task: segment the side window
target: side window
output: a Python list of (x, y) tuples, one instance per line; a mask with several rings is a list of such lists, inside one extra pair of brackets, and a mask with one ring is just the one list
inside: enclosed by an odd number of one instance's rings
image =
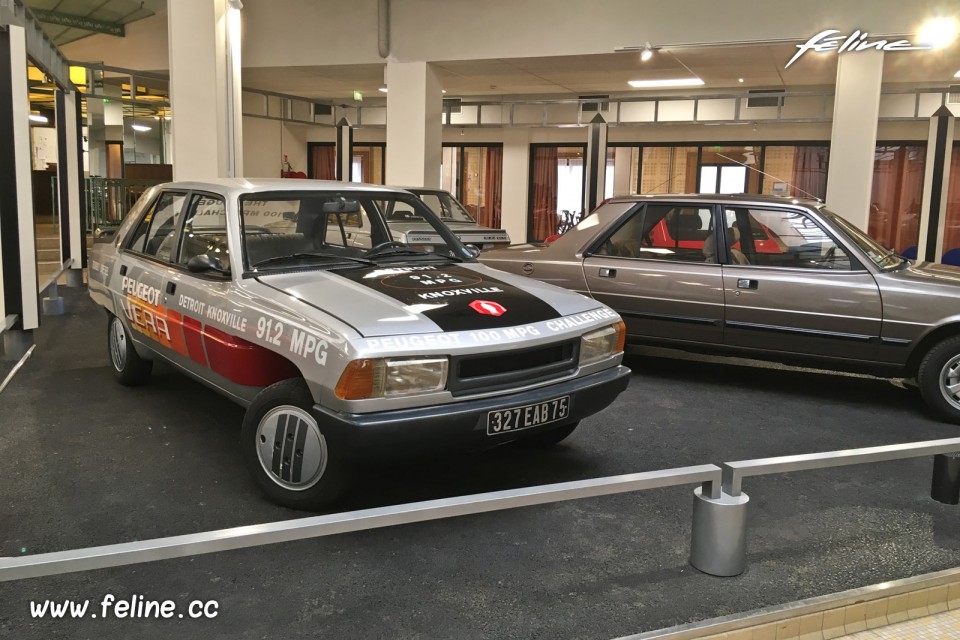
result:
[(811, 217), (799, 211), (743, 208), (727, 208), (725, 212), (725, 236), (729, 249), (730, 261), (735, 264), (748, 264), (761, 266), (821, 269), (848, 270), (852, 268), (849, 256)]
[(169, 261), (172, 256), (177, 235), (178, 223), (186, 195), (181, 193), (163, 192), (154, 206), (144, 217), (134, 234), (129, 248), (134, 251), (155, 257), (161, 260)]
[(636, 258), (705, 263), (716, 263), (716, 257), (711, 208), (662, 204), (650, 204), (637, 212), (602, 245), (596, 254)]
[(227, 234), (225, 207), (224, 201), (217, 197), (198, 194), (193, 196), (186, 217), (177, 264), (186, 266), (192, 257), (205, 254), (212, 258), (223, 269), (229, 269), (229, 252)]

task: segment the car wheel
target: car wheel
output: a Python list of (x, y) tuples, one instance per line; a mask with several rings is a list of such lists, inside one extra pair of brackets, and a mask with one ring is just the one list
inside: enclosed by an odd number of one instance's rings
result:
[(107, 334), (108, 350), (113, 371), (116, 378), (120, 383), (126, 386), (137, 386), (146, 382), (149, 378), (152, 370), (153, 362), (140, 357), (129, 337), (125, 326), (120, 318), (110, 315)]
[(314, 403), (312, 396), (304, 381), (298, 378), (278, 382), (266, 388), (257, 395), (245, 413), (241, 436), (245, 463), (267, 496), (276, 503), (296, 509), (317, 510), (327, 506), (339, 497), (347, 485), (347, 474), (339, 454), (310, 410)]
[(518, 441), (519, 445), (532, 447), (549, 447), (557, 444), (569, 437), (579, 425), (579, 420), (570, 424), (566, 425), (547, 431), (526, 437)]
[(929, 350), (920, 364), (917, 380), (921, 393), (926, 403), (946, 421), (960, 424), (960, 335), (942, 341)]

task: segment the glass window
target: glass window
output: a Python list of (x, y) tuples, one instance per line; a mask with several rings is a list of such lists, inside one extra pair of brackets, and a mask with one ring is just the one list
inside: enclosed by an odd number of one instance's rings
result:
[(716, 256), (711, 209), (667, 204), (647, 205), (633, 215), (603, 243), (596, 253), (600, 255), (692, 262), (716, 262)]
[(799, 211), (732, 207), (725, 209), (725, 227), (724, 231), (731, 263), (775, 267), (834, 269), (849, 270), (851, 266), (849, 257), (813, 219)]
[(129, 246), (130, 250), (156, 257), (161, 260), (167, 261), (171, 259), (179, 225), (180, 215), (186, 195), (181, 193), (163, 192), (154, 206), (144, 217), (137, 229)]
[(533, 165), (531, 179), (533, 185), (532, 198), (530, 203), (529, 238), (531, 242), (540, 242), (553, 235), (564, 231), (575, 225), (581, 219), (584, 194), (584, 169), (583, 156), (585, 152), (585, 145), (570, 146), (536, 145), (532, 146)]
[(384, 157), (385, 147), (381, 145), (362, 145), (354, 144), (352, 148), (352, 181), (373, 184), (384, 184)]
[(923, 186), (926, 145), (892, 145), (876, 147), (868, 234), (886, 247), (902, 253), (908, 248), (916, 246), (919, 235), (919, 220)]
[[(501, 145), (454, 145), (442, 147), (441, 188), (452, 194), (463, 206), (456, 209), (465, 209), (470, 220), (492, 228), (499, 228), (501, 223), (502, 175), (503, 154)], [(439, 215), (441, 211), (434, 209)]]
[(942, 249), (944, 254), (953, 249), (960, 248), (960, 144), (955, 143), (952, 152), (950, 175), (948, 177), (948, 190), (943, 245)]
[(829, 148), (825, 146), (765, 146), (763, 155), (764, 167), (763, 185), (762, 194), (781, 195), (802, 198), (825, 199)]
[(698, 147), (644, 147), (642, 158), (642, 173), (639, 193), (648, 194), (679, 193), (692, 193), (696, 191)]
[(206, 254), (224, 270), (229, 269), (229, 255), (225, 209), (224, 201), (220, 198), (206, 195), (194, 195), (186, 218), (178, 261), (179, 264), (186, 266), (193, 257)]
[(760, 173), (759, 169), (761, 148), (753, 146), (703, 146), (700, 160), (702, 169), (712, 166), (716, 167), (716, 172), (713, 176), (713, 182), (705, 181), (701, 172), (700, 193), (759, 193)]

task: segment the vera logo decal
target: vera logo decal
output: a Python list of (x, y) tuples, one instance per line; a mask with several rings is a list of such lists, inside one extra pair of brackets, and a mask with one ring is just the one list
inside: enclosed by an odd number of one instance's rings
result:
[(505, 307), (498, 303), (484, 300), (475, 300), (468, 305), (478, 313), (485, 315), (489, 315), (498, 317), (504, 314), (507, 310)]

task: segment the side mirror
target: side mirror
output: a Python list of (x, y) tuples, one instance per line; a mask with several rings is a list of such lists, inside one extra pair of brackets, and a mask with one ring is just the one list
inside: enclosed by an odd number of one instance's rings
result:
[(213, 271), (226, 275), (229, 274), (229, 270), (222, 268), (219, 262), (207, 254), (199, 254), (191, 258), (187, 264), (187, 269), (193, 273), (203, 273)]
[(471, 244), (472, 245), (465, 245), (466, 250), (469, 257), (473, 258), (477, 258), (481, 253), (480, 249), (476, 246)]

